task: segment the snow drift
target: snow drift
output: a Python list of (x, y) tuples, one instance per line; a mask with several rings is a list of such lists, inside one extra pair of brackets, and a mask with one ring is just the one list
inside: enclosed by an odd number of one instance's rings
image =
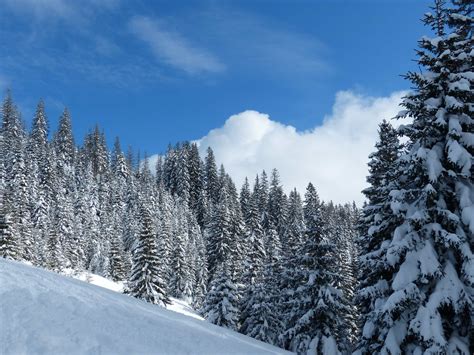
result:
[(283, 350), (212, 324), (146, 303), (124, 295), (77, 280), (16, 262), (0, 259), (0, 353), (7, 354), (152, 354), (284, 354)]

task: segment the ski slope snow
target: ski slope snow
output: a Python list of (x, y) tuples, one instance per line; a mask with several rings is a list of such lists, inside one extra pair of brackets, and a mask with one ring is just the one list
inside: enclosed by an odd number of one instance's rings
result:
[(245, 336), (198, 319), (168, 310), (107, 289), (41, 269), (0, 258), (0, 354), (175, 354), (281, 354), (288, 353), (283, 350)]
[[(117, 292), (122, 293), (124, 286), (123, 282), (116, 282), (95, 274), (85, 271), (77, 273), (72, 270), (66, 270), (64, 274), (82, 281), (111, 290)], [(172, 304), (168, 305), (166, 309), (183, 314), (197, 319), (204, 320), (188, 303), (183, 300), (178, 299), (170, 297)]]

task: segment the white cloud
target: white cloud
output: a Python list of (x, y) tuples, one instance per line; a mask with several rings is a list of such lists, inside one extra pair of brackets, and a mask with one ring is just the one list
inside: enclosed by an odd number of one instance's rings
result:
[(158, 60), (190, 74), (195, 74), (203, 72), (220, 72), (225, 70), (225, 66), (215, 57), (204, 49), (193, 46), (188, 40), (178, 33), (166, 30), (159, 22), (143, 16), (136, 16), (131, 19), (129, 23), (130, 30), (140, 39), (148, 44)]
[(368, 154), (373, 151), (378, 135), (378, 125), (382, 120), (394, 117), (400, 109), (398, 105), (404, 92), (396, 92), (387, 97), (370, 97), (343, 90), (337, 94), (331, 115), (326, 116), (322, 124), (309, 131), (299, 132), (293, 127), (271, 120), (268, 115), (250, 110), (231, 116), (222, 127), (212, 130), (198, 142), (203, 155), (208, 146), (212, 147), (219, 163), (223, 164), (239, 186), (247, 175), (252, 182), (255, 175), (265, 169), (268, 173), (274, 168), (278, 169), (287, 192), (294, 187), (303, 193), (309, 181), (314, 182), (323, 200), (332, 200), (340, 203), (354, 200), (361, 204), (364, 198), (360, 192), (366, 185)]
[(232, 67), (249, 66), (259, 71), (268, 73), (273, 77), (277, 76), (279, 80), (286, 79), (293, 83), (297, 78), (295, 76), (305, 77), (331, 73), (333, 69), (328, 60), (329, 48), (321, 41), (310, 33), (298, 32), (286, 27), (280, 22), (273, 22), (269, 18), (236, 9), (229, 9), (225, 7), (215, 8), (207, 13), (206, 21), (202, 26), (209, 26), (210, 31), (219, 42), (220, 46), (227, 55), (228, 60), (232, 62)]
[(43, 19), (55, 17), (66, 18), (73, 15), (73, 9), (72, 4), (67, 2), (63, 0), (6, 0), (5, 4), (12, 9), (18, 12), (26, 13), (31, 14), (37, 18)]
[(80, 1), (58, 0), (5, 0), (5, 5), (17, 13), (21, 13), (33, 16), (36, 20), (45, 21), (51, 21), (53, 18), (67, 20), (68, 22), (82, 20), (86, 17), (90, 17), (95, 12), (102, 9), (107, 10), (111, 10), (119, 6), (119, 0), (84, 0)]

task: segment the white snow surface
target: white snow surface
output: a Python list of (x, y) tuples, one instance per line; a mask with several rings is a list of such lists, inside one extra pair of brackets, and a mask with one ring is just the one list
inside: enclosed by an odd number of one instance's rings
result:
[(150, 304), (116, 292), (51, 272), (12, 261), (0, 259), (0, 353), (5, 355), (12, 354), (256, 354), (283, 354), (288, 352), (221, 327)]
[[(100, 287), (108, 289), (112, 291), (122, 293), (124, 286), (123, 282), (115, 282), (99, 275), (93, 274), (87, 271), (79, 272), (81, 273), (74, 272), (71, 270), (63, 273), (79, 280), (87, 282)], [(168, 305), (166, 309), (186, 315), (197, 319), (204, 320), (186, 301), (170, 297), (172, 304)]]

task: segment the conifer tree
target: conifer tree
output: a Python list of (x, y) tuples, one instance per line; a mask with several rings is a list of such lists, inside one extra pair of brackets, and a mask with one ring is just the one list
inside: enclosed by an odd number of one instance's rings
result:
[(156, 164), (155, 167), (155, 176), (157, 185), (159, 186), (163, 185), (164, 187), (164, 175), (163, 158), (160, 154), (157, 158)]
[[(377, 150), (369, 156), (369, 175), (366, 181), (371, 185), (363, 191), (368, 203), (363, 207), (359, 230), (360, 235), (357, 241), (360, 251), (358, 277), (359, 284), (356, 298), (356, 302), (360, 313), (359, 326), (363, 326), (368, 321), (368, 317), (374, 309), (375, 301), (381, 297), (386, 297), (389, 291), (387, 286), (389, 281), (391, 267), (386, 263), (381, 262), (381, 257), (386, 251), (397, 222), (397, 218), (393, 213), (391, 207), (390, 191), (397, 188), (397, 160), (401, 154), (401, 148), (396, 131), (386, 120), (379, 125), (379, 139), (375, 146)], [(359, 346), (364, 342), (363, 338), (359, 335)]]
[(202, 308), (207, 291), (208, 275), (206, 255), (206, 248), (203, 237), (201, 231), (196, 228), (200, 228), (195, 225), (196, 231), (195, 237), (196, 255), (196, 260), (194, 264), (195, 280), (195, 287), (193, 291), (193, 304), (194, 309), (198, 310)]
[[(285, 237), (287, 224), (286, 225), (287, 213), (287, 198), (280, 183), (279, 173), (277, 169), (273, 169), (272, 171), (270, 188), (268, 196), (268, 204), (267, 208), (268, 212), (268, 218), (271, 223), (275, 229), (281, 239)], [(286, 245), (286, 240), (281, 242)]]
[(234, 330), (237, 330), (238, 326), (239, 312), (239, 305), (238, 290), (236, 286), (232, 281), (230, 270), (230, 267), (227, 262), (219, 264), (215, 272), (215, 276), (210, 283), (208, 292), (205, 299), (202, 313), (206, 320), (214, 324)]
[(165, 157), (163, 164), (163, 178), (164, 184), (170, 193), (172, 195), (176, 193), (176, 175), (177, 157), (177, 153), (175, 149), (169, 144)]
[(207, 154), (205, 160), (204, 173), (205, 188), (208, 200), (211, 204), (216, 205), (219, 203), (219, 185), (216, 161), (215, 160), (214, 154), (210, 146), (207, 150)]
[(298, 261), (298, 271), (295, 277), (299, 282), (288, 305), (291, 310), (287, 313), (288, 319), (285, 331), (282, 335), (280, 340), (284, 346), (299, 353), (336, 353), (340, 350), (337, 340), (342, 321), (341, 316), (345, 310), (342, 301), (342, 292), (335, 287), (335, 278), (332, 266), (334, 251), (334, 245), (325, 234), (321, 216), (321, 206), (314, 186), (309, 184), (306, 192), (304, 209), (306, 228), (305, 242)]
[(60, 118), (59, 123), (58, 129), (54, 137), (53, 144), (56, 154), (58, 161), (62, 163), (60, 167), (65, 169), (64, 165), (72, 166), (74, 161), (75, 153), (75, 147), (74, 138), (72, 132), (72, 127), (70, 114), (68, 109), (65, 108)]
[(473, 353), (473, 313), (472, 289), (474, 282), (472, 243), (474, 232), (473, 148), (469, 138), (474, 133), (473, 104), (474, 100), (472, 47), (473, 43), (472, 30), (473, 26), (472, 5), (469, 1), (453, 1), (452, 7), (447, 9), (443, 1), (436, 0), (433, 12), (425, 15), (424, 22), (436, 32), (436, 38), (423, 37), (419, 42), (418, 61), (424, 72), (409, 72), (406, 77), (415, 87), (415, 92), (405, 97), (402, 103), (406, 110), (399, 116), (411, 116), (414, 122), (401, 127), (400, 132), (408, 138), (408, 151), (398, 168), (400, 186), (390, 192), (393, 213), (400, 219), (390, 239), (384, 243), (384, 249), (379, 258), (380, 263), (386, 264), (385, 284), (375, 285), (383, 290), (366, 316), (362, 337), (358, 348), (361, 353), (451, 353), (466, 354)]
[(2, 201), (0, 199), (0, 256), (7, 259), (14, 260), (20, 260), (21, 258), (18, 244), (17, 237), (13, 228), (11, 220), (8, 213), (3, 205)]
[(133, 253), (133, 266), (128, 285), (130, 294), (135, 297), (151, 303), (163, 306), (170, 304), (165, 285), (162, 278), (162, 270), (160, 270), (155, 239), (153, 231), (152, 221), (150, 213), (146, 206), (142, 206), (140, 213), (141, 227), (141, 231), (137, 240), (137, 245)]
[(118, 237), (114, 233), (111, 240), (109, 255), (109, 271), (108, 273), (113, 281), (122, 281), (126, 278), (127, 272), (126, 272), (122, 246), (120, 241)]
[(277, 344), (278, 337), (283, 327), (283, 323), (278, 314), (278, 289), (275, 287), (273, 270), (269, 262), (265, 267), (263, 274), (256, 283), (250, 286), (252, 290), (249, 294), (249, 299), (244, 305), (242, 312), (246, 316), (240, 318), (243, 319), (242, 325), (239, 331), (244, 334), (259, 340), (273, 345)]
[(258, 181), (257, 179), (254, 187), (254, 191), (248, 203), (247, 220), (246, 248), (247, 258), (245, 261), (246, 269), (244, 273), (244, 281), (247, 286), (251, 285), (254, 283), (258, 276), (261, 276), (266, 255), (264, 243), (264, 235), (260, 220), (258, 208)]
[[(267, 218), (266, 215), (268, 214), (267, 210), (268, 204), (268, 193), (269, 195), (268, 178), (266, 172), (263, 170), (258, 180), (258, 200), (259, 212), (261, 219), (261, 221), (263, 221)], [(257, 185), (257, 180), (256, 183)]]
[(176, 192), (177, 196), (179, 196), (183, 203), (190, 204), (190, 194), (191, 184), (188, 165), (189, 161), (189, 144), (185, 144), (179, 149), (177, 153), (176, 172)]
[(52, 184), (52, 159), (48, 139), (48, 123), (44, 108), (44, 103), (41, 99), (37, 107), (33, 121), (32, 130), (28, 142), (27, 152), (30, 163), (29, 173), (30, 197), (31, 218), (33, 243), (35, 243), (35, 259), (37, 259), (40, 265), (44, 264), (44, 249), (47, 238), (47, 233), (50, 223), (50, 203), (53, 189)]
[[(214, 207), (210, 221), (206, 229), (207, 239), (207, 248), (209, 276), (212, 280), (218, 267), (228, 258), (229, 258), (232, 245), (231, 238), (232, 238), (231, 231), (231, 227), (230, 214), (227, 193), (227, 189), (222, 189), (219, 204)], [(230, 271), (230, 269), (225, 271)]]
[(285, 230), (285, 234), (286, 246), (285, 250), (287, 255), (294, 255), (297, 251), (302, 242), (302, 238), (305, 228), (303, 211), (301, 198), (299, 194), (295, 188), (290, 193), (288, 206), (287, 227)]
[(59, 236), (58, 235), (56, 226), (53, 224), (49, 230), (46, 248), (46, 253), (47, 255), (45, 263), (46, 267), (51, 270), (58, 272), (61, 272), (65, 268), (66, 264), (65, 258), (64, 258), (61, 245)]
[(192, 293), (191, 287), (193, 286), (190, 278), (191, 270), (190, 260), (187, 251), (189, 244), (189, 238), (186, 213), (187, 204), (182, 206), (177, 206), (176, 209), (177, 216), (174, 232), (173, 248), (170, 261), (171, 260), (172, 265), (171, 270), (170, 289), (174, 297), (182, 299), (190, 300)]
[(248, 178), (246, 177), (242, 186), (239, 197), (241, 211), (245, 222), (248, 227), (249, 214), (250, 216), (249, 209), (249, 205), (251, 196), (250, 187), (248, 180)]
[(189, 205), (192, 210), (195, 211), (198, 209), (199, 201), (203, 188), (203, 168), (201, 159), (200, 159), (198, 147), (196, 143), (191, 143), (189, 150), (188, 159), (188, 166), (190, 186), (189, 197), (190, 198)]

